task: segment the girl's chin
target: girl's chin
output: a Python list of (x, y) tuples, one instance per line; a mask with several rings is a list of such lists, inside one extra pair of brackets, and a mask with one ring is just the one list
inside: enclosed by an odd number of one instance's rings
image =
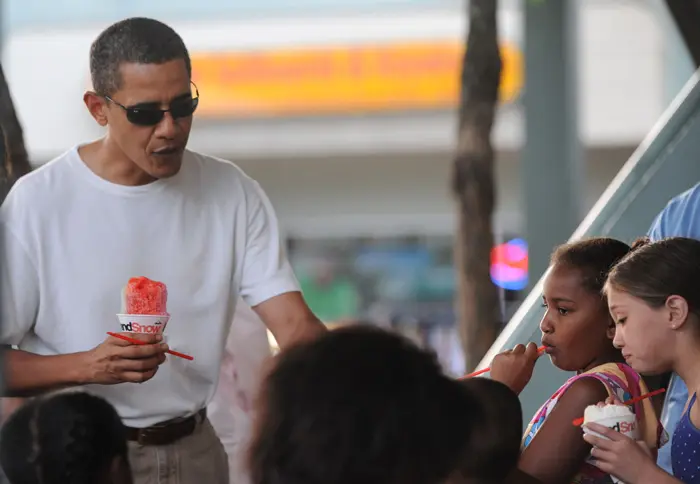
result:
[(563, 361), (554, 354), (550, 354), (550, 360), (555, 367), (563, 371), (572, 372), (579, 371), (581, 368), (572, 367), (574, 366), (566, 363), (568, 362)]
[(636, 372), (644, 376), (660, 376), (672, 372), (672, 369), (644, 368), (646, 367), (635, 367), (634, 365), (630, 365)]
[(663, 368), (655, 367), (637, 359), (633, 357), (626, 359), (626, 363), (634, 370), (638, 373), (645, 376), (656, 376), (665, 374), (673, 370), (670, 368)]

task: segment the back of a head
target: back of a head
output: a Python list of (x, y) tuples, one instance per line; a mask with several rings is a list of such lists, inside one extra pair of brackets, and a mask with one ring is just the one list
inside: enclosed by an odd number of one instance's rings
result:
[(573, 268), (579, 270), (583, 278), (584, 287), (595, 293), (601, 293), (608, 273), (612, 267), (630, 252), (630, 245), (616, 239), (605, 237), (594, 237), (561, 245), (552, 253), (551, 264), (563, 264)]
[[(0, 431), (0, 463), (11, 484), (75, 484), (130, 483), (131, 479), (128, 464), (125, 428), (115, 410), (109, 403), (98, 397), (83, 392), (68, 392), (32, 400), (13, 413)], [(112, 474), (114, 461), (119, 460), (123, 465), (116, 470), (119, 475)]]
[(191, 73), (191, 64), (189, 54), (181, 37), (169, 26), (159, 21), (150, 18), (134, 17), (117, 22), (103, 31), (92, 44), (90, 52), (90, 69), (94, 91), (101, 95), (111, 95), (120, 89), (121, 85), (120, 66), (125, 63), (146, 64), (161, 64), (175, 60), (184, 60), (187, 70)]
[(258, 419), (249, 458), (254, 484), (434, 484), (443, 483), (456, 467), (471, 429), (470, 401), (459, 384), (444, 375), (434, 355), (421, 350), (404, 337), (365, 325), (345, 327), (325, 334), (315, 340), (282, 352), (263, 385)]
[(472, 398), (478, 402), (477, 407), (472, 413), (477, 425), (474, 429), (464, 454), (464, 458), (458, 470), (460, 482), (479, 483), (501, 483), (516, 467), (519, 459), (522, 434), (522, 410), (518, 396), (504, 384), (485, 378), (471, 378), (460, 382)]

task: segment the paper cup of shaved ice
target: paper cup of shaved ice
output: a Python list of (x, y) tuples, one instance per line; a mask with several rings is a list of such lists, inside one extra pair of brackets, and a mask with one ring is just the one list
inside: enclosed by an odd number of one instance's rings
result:
[(139, 339), (158, 334), (162, 335), (170, 318), (167, 308), (167, 288), (164, 283), (151, 280), (145, 277), (135, 277), (130, 279), (126, 286), (122, 290), (122, 302), (121, 311), (117, 316), (119, 323), (118, 332), (126, 333), (135, 338)]
[(603, 406), (592, 405), (587, 407), (584, 413), (584, 432), (598, 437), (605, 438), (605, 437), (593, 431), (586, 428), (585, 425), (592, 422), (605, 426), (613, 430), (623, 434), (635, 440), (639, 439), (639, 434), (638, 423), (635, 414), (625, 405), (607, 404)]
[[(596, 432), (586, 428), (585, 424), (593, 422), (602, 425), (620, 433), (636, 441), (640, 438), (640, 433), (637, 420), (635, 415), (626, 405), (607, 404), (603, 406), (593, 405), (589, 406), (585, 409), (584, 416), (583, 430), (585, 434), (593, 435), (600, 438), (608, 440), (608, 438)], [(625, 484), (615, 477), (611, 476), (613, 481), (617, 484)]]
[(169, 315), (143, 315), (117, 314), (120, 326), (119, 331), (123, 333), (146, 334), (150, 335), (163, 333), (169, 319)]

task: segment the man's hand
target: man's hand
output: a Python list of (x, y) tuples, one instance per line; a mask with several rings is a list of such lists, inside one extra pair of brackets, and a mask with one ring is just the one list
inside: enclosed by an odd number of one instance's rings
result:
[(513, 390), (516, 394), (520, 394), (530, 380), (532, 376), (535, 364), (540, 355), (536, 344), (531, 342), (526, 347), (521, 344), (517, 345), (513, 350), (508, 350), (496, 356), (491, 365), (491, 378), (504, 384)]
[(160, 364), (165, 361), (165, 353), (168, 349), (167, 345), (161, 342), (163, 337), (159, 335), (149, 335), (138, 338), (150, 344), (142, 345), (136, 345), (120, 339), (109, 336), (104, 342), (84, 354), (85, 368), (85, 383), (109, 385), (127, 382), (142, 383), (151, 379), (156, 373)]

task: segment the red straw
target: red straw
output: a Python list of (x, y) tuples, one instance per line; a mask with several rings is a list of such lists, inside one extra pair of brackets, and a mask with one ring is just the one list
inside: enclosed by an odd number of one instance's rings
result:
[[(490, 371), (492, 369), (489, 367), (482, 369), (471, 373), (461, 377), (458, 379), (461, 380), (466, 379), (474, 377), (481, 375)], [(538, 348), (538, 354), (540, 354), (544, 352), (545, 348), (546, 347), (542, 346)]]
[[(656, 390), (631, 399), (627, 401), (621, 404), (627, 406), (635, 404), (645, 399), (664, 393), (666, 391), (665, 387), (660, 389)], [(573, 420), (573, 426), (580, 426), (584, 423), (584, 419), (585, 418), (581, 417)]]
[[(133, 338), (118, 333), (108, 332), (106, 333), (113, 337), (129, 342), (133, 344), (145, 345), (149, 344), (149, 343)], [(182, 358), (183, 358), (191, 361), (195, 359), (191, 356), (171, 350), (167, 350), (166, 353)]]

